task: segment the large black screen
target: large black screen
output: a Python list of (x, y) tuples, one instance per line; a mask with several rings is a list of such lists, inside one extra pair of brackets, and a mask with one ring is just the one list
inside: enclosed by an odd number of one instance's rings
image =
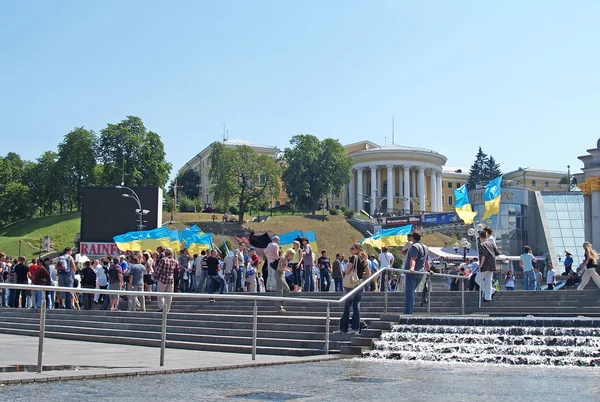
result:
[[(83, 193), (82, 214), (80, 236), (81, 242), (113, 242), (113, 237), (128, 232), (138, 230), (139, 217), (136, 211), (138, 204), (133, 198), (123, 196), (123, 194), (132, 194), (126, 189), (120, 189), (113, 187), (85, 187)], [(154, 229), (162, 225), (162, 189), (155, 187), (145, 187), (143, 188), (132, 188), (139, 197), (143, 209), (151, 211), (143, 218), (147, 230)]]

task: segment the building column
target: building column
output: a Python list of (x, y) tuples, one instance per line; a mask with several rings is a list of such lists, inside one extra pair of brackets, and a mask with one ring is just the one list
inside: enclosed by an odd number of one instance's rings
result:
[(405, 165), (403, 168), (404, 192), (403, 196), (404, 198), (404, 210), (405, 214), (409, 214), (410, 212), (410, 202), (411, 204), (410, 197), (410, 167)]
[(418, 188), (419, 196), (418, 194), (419, 200), (419, 212), (421, 212), (425, 211), (426, 207), (426, 199), (425, 176), (425, 171), (423, 167), (419, 167), (418, 170)]
[(351, 179), (349, 183), (348, 206), (350, 209), (356, 211), (356, 201), (355, 180), (355, 175), (356, 171), (355, 169), (351, 169)]
[(370, 205), (370, 210), (369, 212), (371, 216), (374, 216), (375, 214), (377, 198), (377, 166), (369, 166), (371, 173), (371, 189), (370, 196), (371, 200)]
[(596, 178), (587, 179), (585, 183), (590, 182), (591, 198), (591, 239), (587, 240), (591, 242), (594, 248), (598, 248), (600, 243), (600, 177), (594, 177)]
[(436, 181), (437, 207), (437, 211), (439, 212), (443, 212), (443, 193), (442, 176), (442, 172), (437, 170), (436, 175)]
[(410, 193), (410, 197), (416, 197), (417, 191), (417, 180), (416, 169), (410, 169)]
[(361, 209), (363, 209), (364, 202), (363, 201), (364, 188), (363, 185), (363, 172), (364, 168), (360, 167), (361, 168), (357, 168), (357, 199), (356, 212), (360, 212)]
[(387, 173), (387, 212), (392, 212), (394, 205), (394, 183), (395, 185), (394, 178), (394, 165), (386, 165)]
[(431, 196), (430, 201), (431, 206), (430, 209), (431, 212), (439, 212), (437, 202), (437, 179), (436, 172), (432, 170), (430, 177), (430, 192)]
[[(403, 181), (403, 169), (400, 167), (398, 167), (398, 171), (397, 175), (398, 179), (398, 193), (399, 197), (403, 197), (404, 196)], [(394, 174), (396, 174), (395, 167), (394, 169)]]

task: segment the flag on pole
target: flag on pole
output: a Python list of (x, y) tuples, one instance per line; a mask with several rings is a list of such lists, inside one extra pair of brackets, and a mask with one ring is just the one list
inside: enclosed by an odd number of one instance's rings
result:
[(484, 220), (492, 216), (500, 213), (500, 206), (502, 191), (502, 181), (503, 177), (501, 175), (495, 179), (491, 181), (486, 187), (484, 194), (484, 198), (486, 211), (483, 217)]
[(467, 224), (472, 224), (477, 213), (473, 211), (468, 192), (468, 188), (467, 183), (459, 188), (454, 190), (455, 198), (455, 209), (459, 217)]
[(409, 224), (401, 227), (382, 230), (380, 232), (369, 238), (366, 238), (362, 240), (361, 244), (367, 244), (380, 249), (384, 246), (402, 246), (407, 243), (408, 239), (408, 235), (412, 233), (413, 229), (413, 225)]

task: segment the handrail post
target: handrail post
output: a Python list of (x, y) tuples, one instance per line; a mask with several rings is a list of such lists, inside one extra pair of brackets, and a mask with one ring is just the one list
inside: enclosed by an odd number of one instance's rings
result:
[(166, 336), (167, 314), (167, 304), (166, 301), (163, 305), (162, 314), (161, 335), (161, 339), (160, 362), (160, 367), (164, 366), (165, 354), (166, 340)]
[(432, 284), (431, 278), (431, 274), (428, 274), (427, 276), (428, 294), (427, 313), (429, 316), (431, 313), (431, 302), (432, 292), (432, 288), (431, 284)]
[(461, 280), (461, 313), (464, 317), (465, 313), (465, 280)]
[(479, 298), (479, 308), (483, 307), (482, 306), (482, 293), (483, 289), (481, 285), (479, 285), (479, 292), (478, 290)]
[(384, 276), (382, 277), (380, 282), (383, 283), (384, 283), (385, 287), (384, 294), (384, 314), (387, 314), (388, 312), (388, 285), (386, 280), (385, 279), (387, 272), (391, 272), (389, 271), (383, 271), (382, 275)]
[(325, 330), (326, 334), (325, 341), (325, 354), (327, 355), (329, 354), (330, 340), (330, 303), (327, 303), (326, 316), (326, 325)]
[(256, 360), (257, 335), (257, 301), (255, 298), (254, 302), (253, 317), (253, 328), (252, 347), (252, 361)]
[(37, 373), (42, 373), (43, 369), (43, 355), (44, 343), (45, 329), (46, 307), (46, 303), (45, 292), (41, 292), (44, 297), (40, 313), (40, 324), (39, 335), (38, 352), (37, 369)]

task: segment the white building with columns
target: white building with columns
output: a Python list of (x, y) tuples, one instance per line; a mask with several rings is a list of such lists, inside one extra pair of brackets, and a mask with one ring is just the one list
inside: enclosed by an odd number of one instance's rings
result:
[(446, 157), (434, 151), (427, 149), (394, 145), (380, 146), (367, 140), (345, 146), (346, 152), (353, 159), (352, 178), (343, 196), (338, 196), (336, 201), (340, 201), (356, 211), (363, 210), (372, 215), (377, 213), (416, 214), (427, 212), (444, 212), (442, 178), (442, 168), (447, 161)]

